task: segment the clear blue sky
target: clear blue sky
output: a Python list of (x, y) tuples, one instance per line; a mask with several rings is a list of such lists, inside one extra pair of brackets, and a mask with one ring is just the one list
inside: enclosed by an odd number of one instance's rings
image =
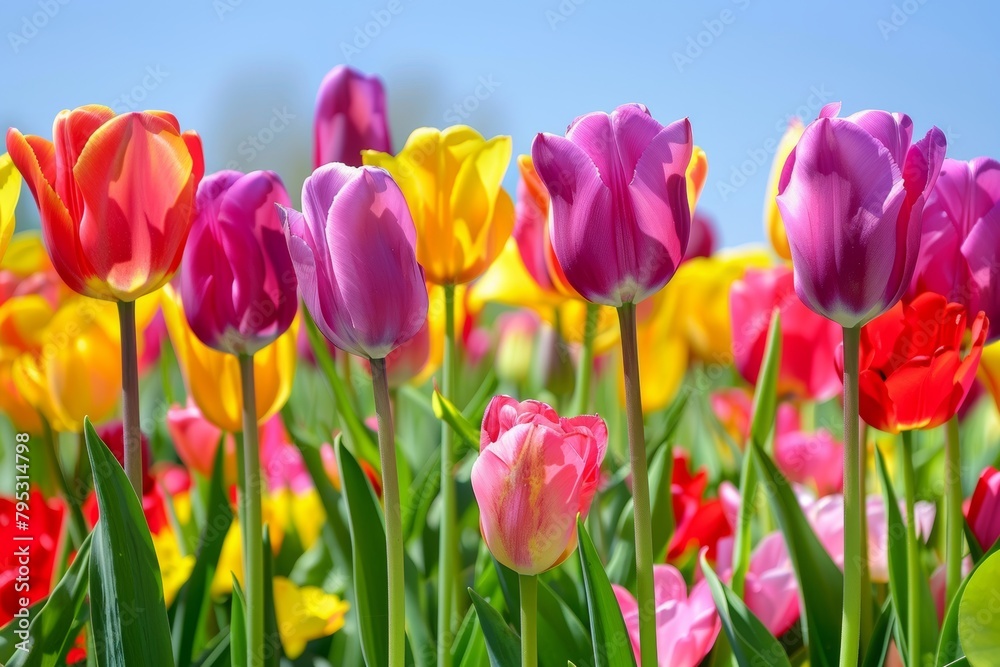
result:
[[(50, 137), (52, 117), (61, 109), (95, 101), (126, 109), (164, 108), (203, 135), (209, 170), (231, 165), (244, 170), (277, 169), (295, 195), (311, 164), (311, 116), (316, 87), (329, 68), (343, 62), (385, 78), (397, 149), (412, 129), (422, 125), (444, 126), (461, 117), (485, 134), (512, 134), (516, 152), (527, 152), (537, 131), (561, 132), (576, 115), (632, 101), (643, 102), (662, 123), (689, 115), (697, 142), (709, 153), (710, 170), (702, 205), (717, 221), (726, 246), (762, 240), (761, 209), (771, 151), (789, 114), (814, 115), (822, 101), (843, 100), (845, 112), (877, 107), (909, 113), (921, 135), (933, 123), (948, 134), (950, 156), (966, 159), (979, 155), (1000, 156), (1000, 47), (997, 40), (1000, 6), (995, 2), (928, 0), (846, 0), (842, 2), (785, 2), (757, 0), (711, 0), (707, 2), (631, 2), (604, 0), (549, 0), (489, 3), (421, 0), (336, 1), (192, 0), (141, 2), (114, 0), (5, 0), (1, 5), (3, 93), (0, 97), (0, 123)], [(34, 215), (21, 206), (25, 223)], [(247, 140), (257, 134), (259, 150)], [(375, 37), (357, 38), (366, 28)]]

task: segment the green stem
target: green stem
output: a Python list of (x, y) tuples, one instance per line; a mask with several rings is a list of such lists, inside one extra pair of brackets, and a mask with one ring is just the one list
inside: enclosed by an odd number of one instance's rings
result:
[(261, 503), (261, 475), (256, 408), (253, 355), (240, 354), (238, 358), (241, 378), (243, 433), (243, 465), (241, 469), (245, 502), (245, 522), (242, 527), (244, 542), (244, 564), (246, 599), (248, 620), (247, 625), (248, 658), (250, 667), (262, 667), (264, 663), (264, 592), (262, 514)]
[(579, 415), (586, 413), (589, 407), (590, 388), (594, 356), (594, 341), (600, 306), (589, 302), (586, 307), (586, 313), (581, 352), (577, 372), (576, 385), (574, 394), (571, 415)]
[(519, 574), (521, 618), (521, 637), (522, 667), (537, 667), (538, 663), (537, 654), (537, 576)]
[[(440, 531), (438, 583), (438, 667), (450, 667), (452, 635), (451, 630), (455, 589), (453, 585), (455, 580), (457, 548), (456, 529), (456, 489), (452, 475), (454, 435), (450, 427), (442, 424), (441, 447), (441, 489), (442, 511)], [(449, 400), (454, 400), (456, 355), (455, 323), (455, 287), (447, 284), (444, 288), (445, 296), (445, 344), (443, 366), (442, 395)]]
[(124, 469), (133, 489), (140, 499), (142, 495), (142, 463), (137, 348), (135, 314), (135, 302), (119, 302), (118, 305), (121, 345), (121, 354), (123, 401)]
[(42, 439), (45, 455), (48, 460), (54, 480), (60, 494), (66, 501), (69, 507), (70, 517), (69, 532), (73, 542), (77, 547), (81, 545), (89, 532), (89, 528), (83, 515), (77, 495), (72, 493), (63, 471), (55, 445), (55, 435), (47, 419), (42, 417), (43, 435)]
[(385, 509), (386, 547), (387, 552), (389, 609), (388, 628), (389, 644), (388, 667), (403, 667), (405, 656), (404, 544), (403, 540), (400, 501), (393, 422), (385, 359), (370, 360), (375, 408), (378, 424), (379, 449), (382, 468), (383, 494)]
[(859, 426), (859, 477), (858, 484), (861, 499), (860, 526), (859, 530), (861, 537), (859, 562), (863, 563), (860, 593), (861, 609), (859, 650), (861, 656), (866, 655), (874, 628), (874, 611), (872, 591), (869, 553), (867, 507), (867, 472), (868, 450), (867, 441), (868, 425), (862, 422)]
[(907, 626), (908, 650), (913, 665), (921, 665), (920, 628), (921, 576), (920, 555), (916, 532), (915, 501), (916, 487), (913, 460), (912, 432), (903, 430), (902, 462), (906, 511), (907, 571), (908, 575)]
[(945, 609), (949, 606), (961, 582), (962, 577), (963, 539), (963, 525), (961, 471), (959, 440), (959, 430), (957, 417), (951, 417), (946, 426), (945, 464), (946, 566), (946, 586)]
[(618, 308), (621, 333), (629, 449), (633, 495), (637, 582), (639, 618), (641, 667), (657, 667), (657, 652), (650, 501), (639, 372), (635, 304), (629, 303)]
[(865, 510), (861, 489), (862, 465), (859, 426), (858, 389), (860, 326), (843, 328), (844, 353), (844, 436), (845, 442), (844, 465), (844, 586), (840, 656), (840, 667), (854, 667), (858, 664), (862, 602), (862, 583), (867, 563), (862, 562), (862, 514)]
[(736, 595), (742, 597), (744, 593), (745, 579), (750, 559), (750, 523), (756, 496), (757, 478), (753, 458), (753, 454), (750, 449), (753, 445), (752, 441), (745, 450), (742, 465), (740, 485), (741, 497), (738, 523), (733, 544), (733, 566), (732, 589)]

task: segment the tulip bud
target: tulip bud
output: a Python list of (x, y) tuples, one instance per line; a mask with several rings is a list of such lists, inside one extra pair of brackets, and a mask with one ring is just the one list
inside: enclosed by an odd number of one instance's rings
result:
[(381, 80), (375, 76), (367, 76), (347, 66), (339, 65), (331, 70), (322, 81), (317, 95), (314, 122), (314, 169), (334, 161), (355, 167), (362, 166), (361, 151), (368, 149), (386, 152), (392, 152), (384, 90)]

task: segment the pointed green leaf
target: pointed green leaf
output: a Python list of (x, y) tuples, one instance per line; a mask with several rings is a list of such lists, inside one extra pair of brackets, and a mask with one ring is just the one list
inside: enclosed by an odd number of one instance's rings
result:
[(498, 611), (491, 606), (480, 596), (472, 588), (468, 589), (473, 602), (484, 636), (491, 667), (516, 667), (521, 665), (520, 639), (506, 623)]
[(230, 622), (230, 651), (232, 667), (248, 667), (248, 647), (246, 621), (246, 609), (245, 596), (236, 576), (232, 574), (233, 586), (233, 594), (231, 600), (232, 608)]
[(1000, 552), (995, 552), (985, 558), (972, 574), (960, 602), (958, 625), (958, 633), (965, 656), (973, 667), (996, 667), (1000, 649), (1000, 594), (997, 589), (1000, 578)]
[(89, 420), (85, 419), (85, 439), (94, 476), (100, 519), (93, 533), (90, 564), (90, 592), (93, 630), (98, 654), (97, 658), (102, 667), (130, 667), (134, 665), (155, 665), (169, 667), (174, 665), (170, 631), (164, 601), (160, 569), (140, 502), (130, 485), (124, 471), (105, 444), (101, 441)]
[(887, 600), (884, 604), (874, 627), (863, 662), (861, 667), (881, 667), (885, 664), (886, 656), (888, 655), (889, 647), (894, 637), (894, 629), (899, 622), (894, 613), (894, 606), (891, 600)]
[(452, 428), (453, 432), (458, 436), (464, 446), (463, 450), (474, 449), (478, 451), (480, 444), (480, 431), (446, 398), (435, 388), (432, 398), (432, 406), (436, 417)]
[(591, 539), (585, 528), (582, 519), (578, 518), (577, 526), (581, 567), (587, 596), (594, 655), (594, 662), (597, 667), (635, 667), (635, 661), (629, 636), (617, 599)]

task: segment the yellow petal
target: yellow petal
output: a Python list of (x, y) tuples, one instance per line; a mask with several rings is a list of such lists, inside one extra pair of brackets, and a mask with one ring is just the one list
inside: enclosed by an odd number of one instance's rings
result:
[(169, 608), (180, 589), (188, 579), (193, 569), (196, 559), (194, 555), (182, 555), (179, 546), (176, 536), (171, 529), (166, 528), (151, 536), (161, 573), (165, 605)]
[(791, 121), (776, 150), (767, 185), (764, 209), (764, 221), (765, 231), (776, 253), (785, 260), (791, 260), (791, 255), (783, 222), (775, 200), (778, 193), (778, 188), (781, 172), (788, 157), (805, 130), (799, 119), (795, 118)]
[(343, 627), (345, 615), (351, 606), (336, 595), (329, 594), (317, 587), (309, 586), (299, 587), (284, 577), (273, 577), (276, 620), (284, 649), (288, 659), (294, 660), (302, 654), (307, 642), (331, 635)]
[(9, 271), (22, 278), (37, 273), (53, 269), (39, 231), (32, 230), (19, 232), (12, 237), (0, 264), (0, 269)]
[(693, 214), (704, 186), (707, 176), (708, 167), (707, 156), (704, 150), (698, 146), (694, 146), (691, 158), (685, 174), (686, 178), (689, 207)]
[(0, 158), (0, 261), (3, 258), (14, 231), (15, 221), (15, 209), (19, 198), (22, 179), (20, 174), (14, 166), (9, 154), (4, 153)]
[(536, 309), (551, 309), (565, 301), (566, 297), (558, 293), (542, 289), (527, 271), (520, 254), (516, 241), (511, 237), (507, 241), (502, 251), (496, 260), (469, 289), (469, 307), (474, 312), (480, 312), (487, 303), (493, 302), (516, 307), (526, 307)]

